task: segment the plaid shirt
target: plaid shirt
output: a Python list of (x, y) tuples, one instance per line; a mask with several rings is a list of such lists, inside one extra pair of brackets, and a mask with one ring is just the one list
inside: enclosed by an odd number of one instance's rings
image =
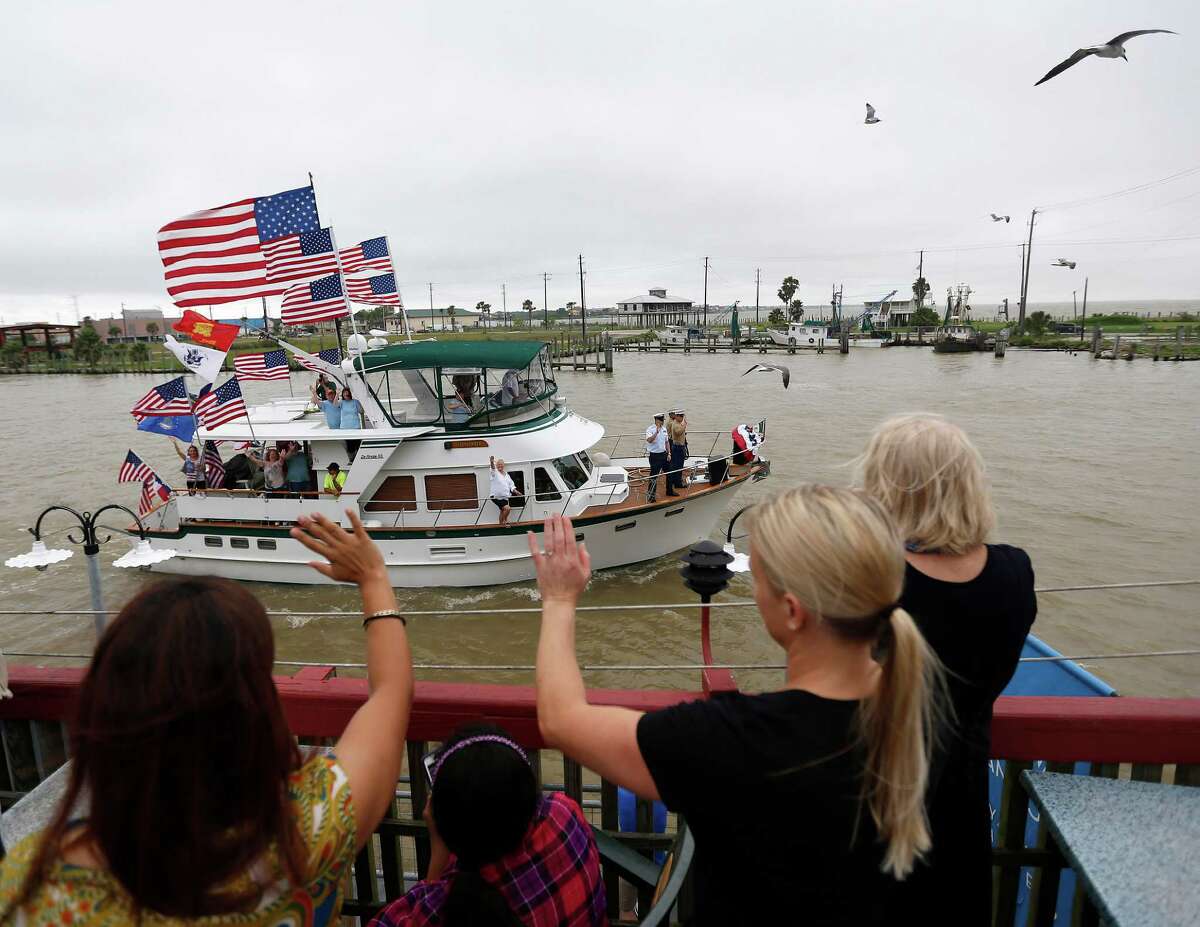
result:
[[(482, 877), (501, 892), (520, 921), (529, 927), (604, 927), (608, 924), (604, 890), (599, 864), (599, 855), (590, 828), (577, 803), (560, 792), (541, 798), (523, 845), (497, 862), (481, 868)], [(437, 927), (443, 923), (442, 912), (457, 867), (452, 860), (441, 880), (421, 882), (382, 911), (369, 927)]]

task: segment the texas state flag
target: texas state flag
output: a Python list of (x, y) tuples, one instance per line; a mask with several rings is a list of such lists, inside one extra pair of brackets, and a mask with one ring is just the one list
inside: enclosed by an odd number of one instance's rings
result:
[(140, 421), (137, 426), (139, 430), (163, 435), (177, 439), (185, 443), (190, 443), (193, 439), (196, 428), (194, 416), (188, 416), (147, 416)]

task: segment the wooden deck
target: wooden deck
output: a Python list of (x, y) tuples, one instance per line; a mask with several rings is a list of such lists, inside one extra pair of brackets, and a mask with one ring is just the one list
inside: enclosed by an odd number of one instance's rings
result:
[(667, 496), (666, 491), (666, 478), (662, 474), (658, 479), (657, 500), (647, 504), (646, 495), (648, 482), (638, 482), (649, 478), (649, 468), (629, 469), (629, 475), (631, 486), (628, 498), (620, 503), (594, 505), (585, 509), (577, 518), (584, 518), (616, 512), (636, 509), (650, 511), (675, 505), (693, 497), (719, 491), (727, 485), (739, 482), (753, 475), (754, 469), (753, 465), (734, 465), (729, 468), (726, 482), (713, 486), (706, 482), (686, 485), (681, 489), (676, 490), (677, 496)]

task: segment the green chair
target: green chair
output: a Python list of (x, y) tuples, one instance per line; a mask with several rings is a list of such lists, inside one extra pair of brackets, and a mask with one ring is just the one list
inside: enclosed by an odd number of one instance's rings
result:
[(602, 867), (610, 867), (639, 890), (639, 896), (648, 890), (652, 891), (650, 909), (639, 918), (638, 924), (644, 927), (658, 927), (672, 923), (669, 918), (676, 905), (692, 865), (695, 848), (694, 839), (684, 821), (679, 819), (676, 839), (661, 867), (610, 833), (592, 827), (601, 859)]

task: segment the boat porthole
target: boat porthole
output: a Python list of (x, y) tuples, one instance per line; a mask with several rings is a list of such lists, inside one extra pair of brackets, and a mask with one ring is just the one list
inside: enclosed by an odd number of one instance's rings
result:
[(238, 549), (249, 549), (249, 540), (245, 538), (234, 537), (230, 539), (230, 547)]
[(684, 507), (681, 507), (668, 511), (664, 513), (664, 518), (670, 517), (681, 513), (684, 511)]
[(223, 547), (223, 540), (221, 537), (205, 536), (204, 541), (206, 547)]
[(815, 339), (813, 338), (809, 338), (808, 340), (810, 344), (811, 344), (815, 343)]
[(636, 526), (637, 522), (636, 520), (615, 526), (614, 531), (619, 532), (630, 529)]
[(273, 550), (277, 549), (277, 545), (275, 539), (257, 539), (257, 545), (258, 549), (267, 550)]
[(584, 542), (584, 533), (577, 533), (575, 536), (575, 542)]

